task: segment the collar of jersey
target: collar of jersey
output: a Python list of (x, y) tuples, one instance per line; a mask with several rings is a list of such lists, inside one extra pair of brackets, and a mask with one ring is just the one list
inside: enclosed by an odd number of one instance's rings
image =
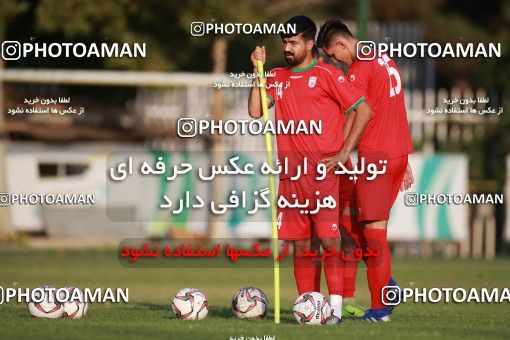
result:
[(291, 71), (294, 72), (304, 72), (309, 70), (315, 66), (318, 62), (318, 61), (316, 58), (310, 65), (300, 68), (292, 68)]

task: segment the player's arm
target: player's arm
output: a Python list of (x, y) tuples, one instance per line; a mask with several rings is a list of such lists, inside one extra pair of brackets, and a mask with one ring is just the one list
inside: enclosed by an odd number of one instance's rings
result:
[(338, 103), (340, 107), (349, 116), (344, 130), (345, 136), (344, 142), (340, 151), (337, 155), (321, 160), (327, 167), (328, 171), (336, 167), (338, 163), (344, 164), (348, 159), (351, 152), (357, 144), (371, 117), (371, 110), (365, 100), (366, 96), (366, 92), (345, 82), (344, 77), (339, 73), (329, 73), (327, 77), (327, 89), (330, 94)]
[[(340, 151), (341, 157), (348, 157), (358, 143), (373, 113), (366, 101), (357, 107), (350, 113), (355, 115), (352, 119), (352, 126), (349, 132), (345, 136), (345, 141)], [(365, 99), (368, 98), (368, 90), (372, 81), (373, 68), (373, 63), (363, 63), (357, 72), (356, 81), (350, 84), (353, 91), (359, 95), (363, 96)]]
[[(249, 116), (256, 119), (262, 117), (262, 111), (260, 94), (259, 87), (259, 81), (258, 77), (254, 79), (254, 82), (250, 92), (248, 103)], [(254, 73), (258, 73), (257, 66), (257, 60), (261, 60), (264, 65), (266, 58), (265, 47), (263, 46), (261, 47), (257, 46), (251, 55), (251, 59), (254, 69)], [(273, 105), (272, 101), (268, 100), (268, 109)]]
[(401, 184), (400, 191), (404, 191), (410, 188), (414, 182), (414, 178), (413, 175), (412, 170), (409, 163), (408, 163), (403, 179)]

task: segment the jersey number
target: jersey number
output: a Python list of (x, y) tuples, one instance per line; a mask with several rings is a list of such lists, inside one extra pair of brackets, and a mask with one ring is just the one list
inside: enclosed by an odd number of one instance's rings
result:
[[(401, 91), (401, 79), (399, 74), (397, 70), (389, 65), (388, 63), (391, 59), (385, 54), (377, 60), (380, 65), (386, 67), (389, 76), (390, 84), (390, 97), (392, 97), (400, 93)], [(392, 76), (394, 76), (395, 80), (395, 85), (393, 82)]]

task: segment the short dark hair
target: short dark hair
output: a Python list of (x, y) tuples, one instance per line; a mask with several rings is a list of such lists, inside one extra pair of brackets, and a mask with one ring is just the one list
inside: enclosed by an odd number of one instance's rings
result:
[(339, 19), (330, 19), (320, 27), (320, 30), (317, 39), (316, 43), (320, 48), (328, 46), (331, 40), (335, 36), (341, 36), (350, 38), (354, 38), (354, 36), (349, 29), (346, 24), (345, 24)]
[(289, 24), (294, 25), (295, 29), (295, 33), (287, 32), (284, 35), (282, 32), (281, 37), (282, 39), (292, 37), (301, 34), (306, 41), (315, 39), (317, 28), (314, 22), (308, 16), (298, 15), (300, 16), (295, 16), (286, 21), (283, 26), (288, 27)]

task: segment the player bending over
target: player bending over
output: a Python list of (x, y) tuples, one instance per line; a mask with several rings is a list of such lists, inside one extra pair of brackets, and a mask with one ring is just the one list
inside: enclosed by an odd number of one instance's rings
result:
[(386, 173), (371, 181), (367, 179), (367, 174), (360, 175), (356, 184), (356, 200), (359, 210), (358, 221), (364, 225), (362, 232), (352, 232), (353, 239), (359, 234), (361, 245), (379, 251), (379, 257), (366, 258), (368, 284), (371, 295), (371, 309), (367, 310), (362, 319), (369, 321), (389, 321), (391, 309), (386, 307), (383, 302), (382, 290), (383, 286), (397, 286), (391, 275), (391, 261), (387, 238), (387, 227), (390, 210), (400, 189), (408, 189), (413, 182), (412, 173), (408, 163), (408, 157), (413, 151), (405, 106), (401, 77), (395, 62), (385, 54), (377, 56), (375, 50), (371, 56), (375, 58), (366, 61), (358, 59), (357, 40), (344, 23), (337, 19), (331, 19), (321, 27), (317, 40), (318, 45), (326, 55), (346, 65), (349, 69), (346, 80), (360, 91), (371, 108), (372, 114), (365, 112), (356, 112), (353, 120), (353, 124), (342, 148), (336, 156), (325, 160), (329, 167), (333, 167), (339, 162), (344, 163), (359, 140), (358, 155), (365, 158), (365, 163), (376, 163), (380, 160), (387, 160)]

